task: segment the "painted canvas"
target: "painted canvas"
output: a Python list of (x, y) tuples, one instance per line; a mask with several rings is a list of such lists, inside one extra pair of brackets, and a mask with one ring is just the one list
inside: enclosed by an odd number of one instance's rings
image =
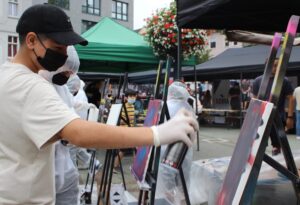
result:
[(261, 101), (256, 99), (252, 99), (249, 106), (240, 134), (225, 177), (221, 190), (218, 196), (218, 200), (217, 205), (241, 204), (240, 201), (244, 194), (252, 195), (251, 191), (254, 191), (254, 189), (250, 189), (247, 191), (245, 191), (247, 185), (253, 187), (256, 185), (256, 180), (250, 180), (251, 176), (250, 175), (252, 171), (256, 168), (255, 163), (258, 151), (261, 145), (262, 140), (265, 136), (266, 127), (270, 124), (269, 120), (273, 108), (273, 104), (265, 101)]
[[(136, 156), (135, 156), (133, 164), (131, 168), (131, 171), (133, 175), (139, 183), (144, 184), (145, 182), (145, 176), (148, 168), (149, 160), (151, 154), (152, 146), (145, 146), (143, 147), (138, 147), (137, 150)], [(160, 115), (162, 107), (162, 101), (160, 100), (151, 100), (148, 105), (148, 109), (144, 122), (144, 126), (146, 127), (150, 127), (159, 123)]]

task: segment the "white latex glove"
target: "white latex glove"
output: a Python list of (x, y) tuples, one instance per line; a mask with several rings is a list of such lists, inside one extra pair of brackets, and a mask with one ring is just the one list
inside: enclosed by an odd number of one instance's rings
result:
[(193, 113), (190, 112), (185, 109), (180, 109), (173, 118), (166, 122), (160, 125), (156, 126), (152, 126), (151, 128), (153, 132), (154, 145), (157, 146), (168, 144), (178, 141), (183, 141), (187, 146), (191, 147), (195, 138), (196, 138), (196, 133), (199, 129), (199, 126)]

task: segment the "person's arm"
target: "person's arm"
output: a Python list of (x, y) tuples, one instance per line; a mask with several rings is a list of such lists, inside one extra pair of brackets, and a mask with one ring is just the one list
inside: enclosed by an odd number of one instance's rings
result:
[(294, 124), (294, 115), (293, 117), (294, 113), (295, 101), (293, 95), (289, 95), (287, 96), (288, 100), (288, 112), (286, 124), (286, 130), (291, 129), (293, 128)]
[(116, 126), (112, 126), (100, 123), (95, 123), (77, 119), (72, 121), (68, 124), (62, 129), (60, 134), (62, 138), (68, 141), (72, 144), (82, 147), (86, 147), (111, 148), (124, 148), (138, 146), (149, 145), (153, 145), (153, 138), (152, 129), (144, 127), (138, 128), (132, 128)]
[(71, 143), (80, 147), (93, 147), (110, 149), (111, 148), (128, 148), (137, 146), (154, 145), (158, 146), (160, 145), (172, 143), (178, 141), (182, 141), (191, 146), (196, 134), (195, 132), (199, 130), (198, 124), (193, 114), (183, 109), (178, 112), (172, 119), (160, 125), (149, 128), (147, 127), (132, 127), (134, 128), (113, 126), (100, 123), (87, 122), (87, 121), (76, 119), (67, 124), (58, 134), (63, 139)]

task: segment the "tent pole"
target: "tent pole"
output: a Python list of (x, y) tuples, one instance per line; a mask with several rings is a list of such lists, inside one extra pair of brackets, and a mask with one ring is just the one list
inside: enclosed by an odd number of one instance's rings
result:
[[(244, 103), (242, 101), (242, 92), (240, 92), (240, 102), (242, 102), (242, 106), (240, 106), (240, 128), (241, 128), (243, 121), (242, 116), (243, 118), (243, 112), (242, 112), (244, 108), (243, 107)], [(240, 76), (240, 89), (241, 91), (241, 86), (243, 77), (243, 73), (241, 71)]]
[(122, 86), (122, 82), (123, 80), (122, 75), (120, 75), (119, 80), (119, 84), (118, 88), (117, 99), (120, 99), (120, 95)]
[[(197, 78), (196, 69), (196, 65), (193, 66), (194, 70), (194, 79), (195, 95), (195, 99), (196, 101), (195, 105), (196, 115), (198, 115), (198, 105), (197, 107), (198, 103), (198, 95), (200, 96), (200, 93), (197, 95), (198, 91), (197, 86)], [(200, 147), (199, 142), (199, 134), (197, 131), (197, 151), (199, 151), (199, 145)], [(199, 118), (201, 116), (198, 116), (198, 120)], [(198, 122), (199, 124), (199, 121)]]
[(178, 45), (177, 52), (177, 69), (175, 68), (173, 69), (176, 69), (175, 74), (175, 78), (178, 80), (180, 80), (182, 76), (181, 69), (181, 58), (182, 46), (181, 42), (182, 43), (181, 31), (181, 27), (178, 27), (177, 41)]
[(123, 93), (125, 93), (126, 89), (127, 91), (128, 85), (128, 72), (125, 72), (124, 78), (123, 89)]
[(178, 46), (177, 51), (177, 68), (178, 69), (174, 68), (175, 77), (175, 80), (180, 80), (182, 76), (181, 69), (181, 60), (182, 44), (181, 27), (178, 26), (178, 13), (179, 3), (178, 1), (180, 0), (176, 0), (176, 5), (177, 11), (176, 20), (178, 29), (177, 38), (177, 42)]

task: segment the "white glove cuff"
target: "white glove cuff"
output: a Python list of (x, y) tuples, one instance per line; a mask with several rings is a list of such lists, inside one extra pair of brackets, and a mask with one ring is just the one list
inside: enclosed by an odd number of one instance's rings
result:
[(153, 143), (156, 147), (159, 146), (160, 146), (160, 141), (158, 131), (157, 126), (152, 126), (151, 129), (152, 129), (153, 137)]

